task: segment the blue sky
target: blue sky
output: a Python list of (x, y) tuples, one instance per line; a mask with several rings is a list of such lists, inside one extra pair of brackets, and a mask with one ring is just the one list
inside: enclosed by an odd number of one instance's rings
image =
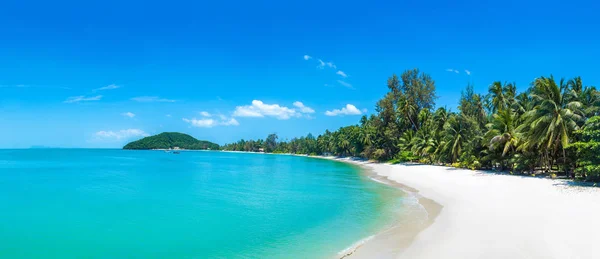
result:
[(585, 85), (600, 85), (599, 61), (600, 55), (600, 20), (595, 17), (600, 5), (593, 1), (314, 1), (196, 1), (192, 2), (104, 1), (93, 3), (77, 1), (10, 1), (3, 1), (0, 14), (0, 148), (24, 148), (36, 145), (56, 147), (120, 147), (129, 140), (166, 131), (178, 131), (222, 144), (244, 138), (262, 138), (274, 131), (284, 138), (322, 132), (358, 122), (360, 115), (373, 113), (375, 103), (387, 91), (386, 80), (391, 74), (417, 67), (435, 78), (438, 96), (437, 105), (455, 109), (461, 91), (470, 81), (478, 92), (484, 92), (489, 84), (496, 80), (516, 82), (519, 90), (526, 89), (534, 77), (553, 74), (557, 77), (582, 76)]

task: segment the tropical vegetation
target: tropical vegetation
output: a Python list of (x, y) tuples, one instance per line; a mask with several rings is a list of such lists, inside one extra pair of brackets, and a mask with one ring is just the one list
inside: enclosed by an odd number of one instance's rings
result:
[(369, 116), (363, 116), (358, 124), (340, 128), (336, 131), (327, 131), (316, 137), (311, 134), (303, 137), (277, 142), (277, 136), (273, 134), (265, 141), (241, 141), (223, 146), (224, 150), (257, 151), (289, 153), (319, 155), (352, 156), (373, 160), (399, 162), (408, 161), (476, 169), (490, 169), (518, 174), (542, 174), (594, 181), (600, 180), (600, 121), (600, 92), (593, 86), (584, 86), (580, 77), (567, 80), (543, 76), (535, 79), (526, 90), (519, 93), (514, 83), (492, 82), (486, 93), (476, 93), (471, 85), (467, 85), (461, 94), (457, 111), (435, 105), (436, 95), (434, 79), (415, 68), (404, 72), (400, 77), (393, 75), (387, 80), (388, 93), (376, 103), (376, 113)]

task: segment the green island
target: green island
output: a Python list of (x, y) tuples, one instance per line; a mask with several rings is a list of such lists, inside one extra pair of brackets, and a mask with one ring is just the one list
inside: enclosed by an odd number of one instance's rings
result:
[(556, 80), (553, 76), (535, 78), (524, 92), (518, 93), (515, 83), (491, 82), (487, 93), (476, 93), (469, 83), (463, 91), (456, 111), (443, 107), (436, 108), (435, 103), (437, 96), (435, 82), (429, 75), (416, 69), (406, 70), (399, 78), (395, 74), (387, 79), (388, 92), (376, 105), (375, 113), (361, 118), (359, 124), (340, 128), (336, 131), (327, 131), (316, 137), (312, 135), (278, 142), (278, 136), (272, 133), (264, 140), (243, 140), (223, 146), (223, 150), (246, 151), (257, 151), (314, 155), (350, 156), (385, 162), (415, 162), (473, 169), (491, 169), (508, 173), (534, 176), (559, 177), (596, 182), (600, 180), (600, 93), (594, 86), (584, 86), (580, 77)]
[(219, 145), (208, 141), (200, 140), (186, 134), (174, 132), (164, 132), (153, 136), (145, 137), (139, 140), (131, 142), (125, 145), (123, 149), (141, 150), (162, 149), (174, 149), (197, 150), (219, 150)]

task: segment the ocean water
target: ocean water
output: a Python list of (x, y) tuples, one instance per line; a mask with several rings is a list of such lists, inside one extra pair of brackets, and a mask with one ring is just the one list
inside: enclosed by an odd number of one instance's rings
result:
[(183, 152), (179, 155), (156, 151), (97, 150), (91, 149), (31, 149), (27, 150), (0, 150), (0, 258), (332, 258), (343, 249), (391, 224), (402, 210), (403, 195), (401, 191), (370, 180), (355, 166), (333, 161), (294, 156), (215, 152)]

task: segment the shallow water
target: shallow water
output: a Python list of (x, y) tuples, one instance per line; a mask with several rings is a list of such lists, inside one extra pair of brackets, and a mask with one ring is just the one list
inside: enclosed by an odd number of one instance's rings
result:
[(329, 258), (359, 240), (374, 234), (393, 221), (402, 210), (402, 191), (370, 180), (355, 166), (333, 161), (293, 156), (215, 152), (183, 152), (177, 155), (158, 151), (141, 151), (74, 149), (33, 149), (29, 150), (0, 150), (0, 258), (273, 258)]

